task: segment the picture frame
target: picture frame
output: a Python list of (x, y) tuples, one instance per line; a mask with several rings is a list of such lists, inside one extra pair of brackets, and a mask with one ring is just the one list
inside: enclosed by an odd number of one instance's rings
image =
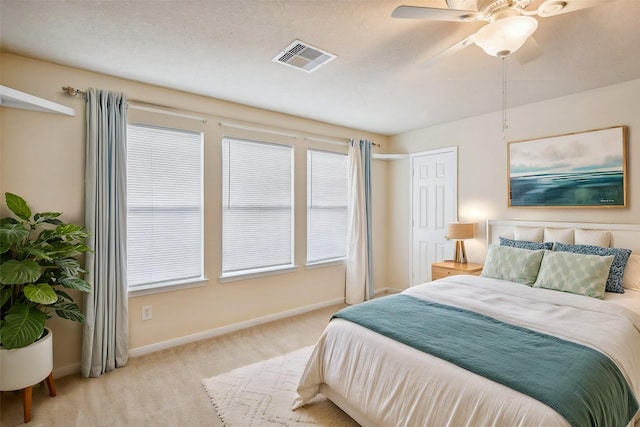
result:
[(528, 140), (509, 142), (507, 147), (508, 169), (508, 207), (583, 208), (622, 208), (627, 206), (627, 157), (626, 128), (621, 126), (607, 128)]

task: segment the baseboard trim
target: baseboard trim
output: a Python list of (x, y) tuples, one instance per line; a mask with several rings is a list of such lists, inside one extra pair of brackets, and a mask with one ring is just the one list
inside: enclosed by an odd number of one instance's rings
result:
[(81, 372), (81, 363), (75, 363), (75, 364), (59, 367), (53, 369), (54, 380), (55, 379), (56, 379), (66, 376), (75, 374)]
[(319, 303), (301, 307), (241, 322), (181, 337), (144, 346), (135, 348), (129, 350), (129, 357), (138, 357), (159, 351), (194, 342), (223, 335), (266, 323), (283, 319), (338, 304), (344, 302), (344, 297), (341, 297)]
[[(129, 349), (129, 357), (137, 357), (153, 353), (159, 351), (202, 340), (219, 336), (255, 326), (305, 313), (345, 302), (343, 297), (322, 302), (285, 311), (225, 326), (177, 338), (140, 347)], [(60, 378), (69, 375), (75, 374), (81, 372), (81, 363), (75, 363), (70, 365), (54, 368), (54, 378)], [(374, 295), (379, 296), (387, 294), (400, 293), (402, 290), (390, 287), (380, 288), (374, 290)]]

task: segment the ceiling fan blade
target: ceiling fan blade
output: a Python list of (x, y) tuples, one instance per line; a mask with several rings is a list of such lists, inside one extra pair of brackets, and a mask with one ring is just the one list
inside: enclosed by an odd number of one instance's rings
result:
[(544, 0), (537, 8), (536, 14), (542, 17), (548, 17), (568, 13), (587, 8), (599, 6), (616, 0)]
[(474, 40), (475, 33), (474, 33), (461, 41), (439, 53), (423, 62), (420, 66), (423, 68), (429, 67), (435, 64), (445, 58), (460, 51), (461, 50), (470, 45), (473, 44)]
[(530, 37), (521, 48), (514, 53), (520, 64), (524, 65), (540, 57), (543, 53), (542, 49), (537, 42), (534, 37)]
[(474, 11), (447, 9), (413, 6), (398, 6), (392, 13), (391, 18), (414, 19), (424, 19), (441, 21), (464, 22), (477, 20), (481, 17), (481, 13)]

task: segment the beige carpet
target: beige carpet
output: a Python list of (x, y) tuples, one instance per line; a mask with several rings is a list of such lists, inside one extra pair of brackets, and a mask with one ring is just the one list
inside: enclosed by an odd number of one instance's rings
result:
[[(141, 357), (132, 358), (127, 366), (94, 379), (87, 379), (74, 375), (56, 379), (57, 397), (49, 398), (46, 387), (38, 387), (34, 390), (32, 414), (33, 420), (27, 427), (71, 427), (75, 426), (108, 427), (165, 427), (188, 426), (218, 427), (223, 426), (203, 389), (201, 380), (261, 361), (280, 356), (315, 343), (333, 313), (344, 306), (338, 305), (225, 335), (161, 351)], [(0, 427), (14, 427), (22, 424), (22, 401), (19, 393), (2, 392), (0, 402)]]
[(358, 425), (332, 403), (322, 395), (317, 396), (306, 406), (295, 411), (290, 409), (296, 395), (295, 388), (313, 347), (306, 347), (291, 353), (247, 366), (202, 381), (204, 387), (221, 419), (226, 427), (256, 427), (297, 426), (302, 427), (321, 426), (350, 427)]

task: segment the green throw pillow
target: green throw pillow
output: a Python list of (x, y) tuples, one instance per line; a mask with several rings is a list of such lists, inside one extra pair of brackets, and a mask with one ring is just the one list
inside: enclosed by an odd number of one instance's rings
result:
[(537, 287), (562, 291), (603, 299), (610, 268), (614, 258), (613, 254), (609, 256), (587, 255), (568, 252), (546, 251), (541, 264), (537, 279), (533, 286)]
[(531, 250), (506, 246), (502, 246), (491, 244), (489, 247), (483, 270), (480, 276), (516, 282), (530, 286), (535, 282), (545, 250)]

